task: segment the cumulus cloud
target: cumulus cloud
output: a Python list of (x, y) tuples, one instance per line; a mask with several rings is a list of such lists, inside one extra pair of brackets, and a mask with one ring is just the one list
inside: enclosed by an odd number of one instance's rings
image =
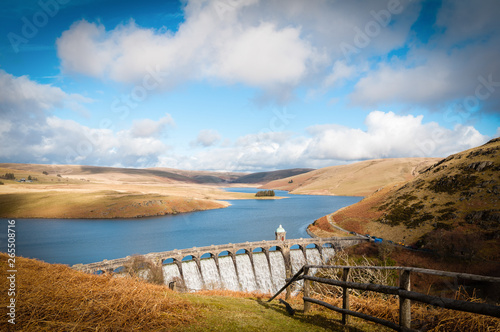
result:
[(132, 127), (130, 131), (133, 137), (158, 137), (163, 133), (167, 126), (175, 126), (175, 122), (170, 114), (166, 114), (165, 116), (160, 119), (156, 121), (151, 119), (146, 119), (134, 120)]
[[(184, 7), (184, 21), (175, 32), (137, 26), (133, 20), (113, 27), (82, 20), (74, 23), (57, 41), (57, 49), (64, 71), (139, 85), (152, 68), (161, 68), (161, 88), (170, 88), (188, 80), (213, 80), (230, 84), (241, 83), (262, 89), (262, 96), (258, 100), (267, 102), (271, 100), (286, 101), (292, 99), (294, 88), (304, 85), (313, 90), (338, 89), (347, 81), (354, 83), (351, 98), (352, 103), (374, 109), (382, 104), (402, 103), (435, 108), (454, 101), (462, 96), (474, 93), (478, 76), (494, 75), (494, 80), (500, 80), (500, 38), (496, 32), (500, 26), (495, 14), (500, 8), (498, 1), (491, 0), (478, 3), (471, 0), (457, 2), (447, 0), (437, 9), (435, 21), (428, 30), (425, 42), (420, 41), (417, 31), (425, 23), (419, 22), (419, 17), (428, 15), (422, 1), (393, 1), (379, 0), (367, 2), (358, 0), (341, 2), (318, 1), (306, 2), (298, 0), (246, 1), (190, 0)], [(491, 111), (500, 104), (500, 93), (496, 92), (481, 107)]]
[[(160, 137), (167, 127), (175, 124), (169, 113), (157, 120), (151, 119), (136, 120), (130, 128), (115, 132), (110, 129), (92, 128), (80, 124), (72, 120), (62, 119), (50, 114), (50, 110), (71, 101), (77, 103), (85, 98), (75, 95), (70, 95), (58, 88), (37, 83), (26, 77), (16, 77), (0, 71), (0, 108), (4, 117), (0, 125), (0, 158), (6, 162), (17, 162), (105, 165), (141, 167), (166, 166), (188, 169), (204, 169), (253, 171), (295, 167), (322, 167), (352, 161), (375, 158), (434, 156), (441, 157), (482, 144), (490, 138), (480, 134), (473, 126), (457, 125), (451, 129), (443, 127), (434, 122), (425, 123), (423, 116), (399, 115), (392, 112), (374, 111), (368, 114), (365, 120), (366, 129), (352, 128), (331, 124), (310, 126), (305, 134), (290, 132), (271, 131), (245, 135), (229, 143), (219, 145), (222, 136), (215, 130), (201, 130), (193, 144), (205, 148), (189, 156), (177, 152), (162, 141)], [(8, 94), (4, 94), (5, 89), (10, 89)]]
[(314, 159), (337, 160), (355, 160), (398, 157), (441, 157), (482, 144), (486, 141), (487, 137), (480, 134), (477, 130), (470, 126), (457, 125), (453, 130), (447, 129), (434, 122), (422, 123), (423, 116), (400, 116), (390, 112), (386, 113), (378, 111), (372, 111), (365, 120), (366, 130), (356, 129), (333, 125), (322, 125), (309, 128), (309, 132), (313, 137), (309, 146), (307, 156)]
[(237, 17), (242, 6), (230, 8), (225, 12), (214, 10), (214, 1), (196, 7), (197, 2), (191, 1), (186, 8), (186, 21), (175, 34), (138, 27), (133, 21), (120, 25), (109, 31), (101, 24), (88, 22), (84, 20), (76, 22), (57, 40), (58, 55), (65, 71), (79, 73), (100, 78), (108, 77), (118, 82), (133, 83), (141, 82), (151, 66), (160, 68), (162, 75), (162, 87), (168, 87), (188, 79), (215, 79), (230, 83), (241, 83), (264, 88), (272, 88), (283, 84), (290, 85), (296, 84), (306, 75), (308, 66), (314, 61), (315, 51), (308, 42), (301, 39), (300, 27), (295, 26), (279, 27), (275, 23), (242, 24)]
[(221, 138), (221, 136), (218, 131), (211, 129), (204, 129), (199, 132), (197, 137), (196, 140), (191, 142), (191, 146), (198, 146), (207, 147), (215, 145)]
[(2, 121), (0, 125), (0, 159), (5, 162), (48, 163), (73, 164), (108, 165), (138, 166), (155, 165), (158, 161), (158, 156), (169, 149), (162, 141), (157, 138), (166, 125), (173, 125), (173, 120), (169, 114), (157, 121), (147, 119), (137, 120), (129, 130), (123, 130), (116, 133), (108, 129), (97, 129), (84, 126), (72, 120), (61, 119), (51, 114), (54, 109), (78, 106), (83, 108), (82, 103), (92, 101), (80, 95), (66, 93), (59, 88), (44, 84), (40, 84), (31, 80), (27, 76), (17, 77), (0, 70), (0, 109), (2, 113)]
[[(401, 103), (423, 107), (438, 111), (451, 104), (463, 104), (465, 97), (477, 97), (478, 109), (496, 113), (500, 104), (500, 63), (496, 60), (500, 55), (500, 38), (497, 32), (500, 27), (500, 23), (493, 13), (498, 12), (500, 5), (497, 1), (485, 1), (480, 3), (472, 1), (444, 1), (438, 12), (433, 31), (425, 44), (417, 40), (407, 43), (407, 52), (402, 56), (394, 56), (384, 61), (374, 63), (371, 69), (364, 72), (356, 82), (350, 98), (353, 104), (372, 108), (393, 103)], [(484, 86), (483, 81), (490, 81), (489, 88)]]
[(372, 111), (365, 119), (366, 130), (341, 126), (333, 124), (319, 125), (309, 127), (305, 136), (290, 132), (265, 132), (242, 136), (229, 146), (209, 148), (189, 157), (173, 156), (159, 159), (161, 164), (187, 169), (251, 171), (297, 167), (311, 167), (316, 168), (369, 159), (407, 157), (442, 157), (483, 144), (490, 138), (481, 134), (472, 126), (457, 125), (452, 129), (445, 128), (434, 122), (424, 123), (423, 116), (401, 116), (390, 112)]
[[(196, 1), (187, 1), (184, 11), (185, 20), (175, 32), (140, 27), (132, 20), (114, 27), (106, 27), (101, 24), (82, 20), (74, 23), (57, 41), (57, 49), (63, 70), (100, 78), (107, 78), (120, 82), (136, 84), (143, 80), (150, 67), (162, 69), (162, 88), (169, 88), (188, 80), (213, 80), (233, 84), (241, 83), (260, 88), (267, 99), (288, 100), (294, 88), (300, 85), (323, 81), (328, 72), (338, 72), (335, 63), (346, 59), (340, 47), (341, 43), (354, 43), (358, 28), (364, 29), (367, 23), (376, 21), (371, 12), (387, 11), (388, 3), (384, 0), (371, 1), (368, 7), (361, 1), (334, 3), (326, 1), (305, 2), (301, 1), (248, 1), (226, 2), (206, 0)], [(418, 5), (409, 5), (405, 3), (396, 15), (391, 15), (391, 20), (363, 50), (366, 57), (403, 46), (412, 24), (418, 15)]]
[(56, 108), (61, 108), (66, 107), (74, 110), (76, 104), (87, 103), (93, 101), (78, 94), (68, 94), (61, 90), (60, 88), (45, 84), (39, 84), (33, 81), (27, 76), (16, 77), (0, 69), (0, 103), (3, 119), (16, 118), (24, 117), (26, 119), (35, 117), (39, 117), (43, 122), (45, 112), (51, 111)]

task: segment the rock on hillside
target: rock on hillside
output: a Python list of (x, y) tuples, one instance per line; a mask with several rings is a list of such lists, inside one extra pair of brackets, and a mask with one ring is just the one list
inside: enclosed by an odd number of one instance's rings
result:
[(320, 169), (310, 172), (270, 182), (263, 186), (264, 189), (277, 189), (286, 190), (296, 194), (336, 195), (353, 196), (368, 196), (381, 187), (392, 183), (411, 180), (421, 170), (433, 164), (440, 159), (436, 158), (396, 158), (394, 159), (387, 159), (369, 160), (347, 165), (333, 166)]
[(481, 146), (452, 155), (422, 170), (418, 176), (402, 185), (387, 187), (362, 201), (332, 215), (334, 221), (348, 229), (355, 225), (359, 230), (397, 242), (402, 241), (435, 250), (443, 256), (453, 255), (468, 258), (478, 257), (493, 260), (500, 260), (500, 139), (494, 139)]

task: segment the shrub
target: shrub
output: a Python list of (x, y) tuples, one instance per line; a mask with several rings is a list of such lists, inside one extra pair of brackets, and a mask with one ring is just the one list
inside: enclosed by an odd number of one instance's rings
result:
[(274, 190), (262, 190), (264, 191), (259, 191), (254, 195), (257, 197), (270, 197), (275, 196), (275, 194)]
[(3, 177), (4, 179), (11, 180), (15, 180), (15, 177), (14, 173), (6, 173)]
[(158, 266), (147, 260), (143, 256), (135, 255), (131, 257), (129, 263), (125, 267), (126, 271), (130, 276), (135, 277), (146, 279), (149, 283), (163, 285), (164, 283), (162, 267), (161, 265)]

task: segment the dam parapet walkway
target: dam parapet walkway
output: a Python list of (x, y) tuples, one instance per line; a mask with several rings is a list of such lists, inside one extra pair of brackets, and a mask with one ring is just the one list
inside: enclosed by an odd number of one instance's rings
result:
[[(177, 264), (181, 269), (181, 264), (189, 255), (200, 267), (200, 261), (204, 255), (213, 258), (218, 266), (218, 257), (228, 255), (235, 259), (237, 253), (246, 253), (253, 263), (253, 254), (257, 252), (264, 252), (269, 260), (269, 251), (281, 251), (284, 259), (287, 270), (290, 268), (290, 253), (291, 247), (297, 246), (306, 256), (306, 248), (317, 248), (321, 255), (323, 248), (343, 249), (360, 243), (369, 241), (365, 238), (352, 236), (349, 237), (313, 238), (307, 238), (250, 242), (231, 244), (215, 245), (177, 250), (175, 249), (170, 251), (150, 253), (141, 255), (147, 260), (158, 266), (164, 265), (166, 261)], [(132, 257), (127, 255), (127, 257), (86, 264), (77, 264), (72, 266), (73, 269), (87, 273), (106, 272), (112, 272), (127, 265)]]

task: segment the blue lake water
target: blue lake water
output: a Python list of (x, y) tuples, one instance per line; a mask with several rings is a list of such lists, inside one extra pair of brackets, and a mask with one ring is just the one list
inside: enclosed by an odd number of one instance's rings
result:
[[(288, 198), (273, 200), (230, 200), (231, 206), (227, 208), (159, 217), (131, 219), (16, 219), (16, 255), (35, 258), (51, 263), (75, 264), (96, 262), (105, 259), (113, 259), (131, 255), (221, 244), (251, 241), (273, 240), (276, 228), (281, 224), (287, 232), (287, 238), (304, 238), (309, 236), (306, 232), (307, 226), (318, 218), (359, 201), (362, 197), (291, 195), (284, 191), (275, 191), (277, 196), (284, 196)], [(0, 251), (7, 252), (7, 220), (3, 218), (0, 237)], [(255, 188), (230, 188), (229, 191), (246, 192), (257, 192)]]

